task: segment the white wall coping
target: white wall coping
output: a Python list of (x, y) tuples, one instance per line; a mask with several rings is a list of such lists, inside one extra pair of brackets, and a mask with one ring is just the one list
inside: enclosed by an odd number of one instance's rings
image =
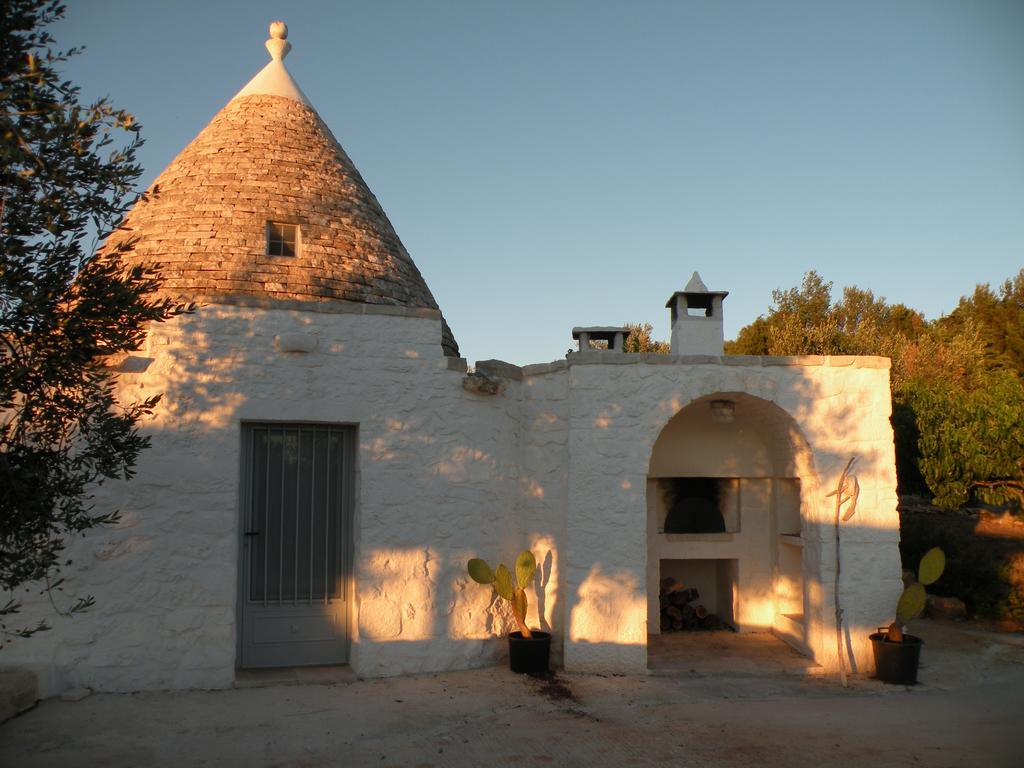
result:
[[(595, 352), (573, 352), (568, 355), (566, 360), (567, 366), (580, 365), (615, 365), (636, 364), (677, 365), (718, 365), (748, 367), (779, 366), (813, 366), (846, 367), (877, 369), (888, 369), (892, 366), (890, 358), (877, 356), (826, 356), (814, 355), (792, 356), (712, 355), (677, 355), (654, 353), (627, 353), (611, 356)], [(531, 366), (527, 366), (523, 371), (529, 375)]]

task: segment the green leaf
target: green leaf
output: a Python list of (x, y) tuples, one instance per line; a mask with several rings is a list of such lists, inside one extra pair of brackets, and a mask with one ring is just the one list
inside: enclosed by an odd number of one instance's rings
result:
[(526, 588), (532, 582), (536, 566), (536, 562), (532, 552), (528, 550), (524, 550), (518, 555), (515, 566), (517, 585), (521, 588)]
[(494, 572), (494, 588), (498, 595), (505, 599), (509, 600), (513, 600), (513, 594), (512, 577), (511, 573), (504, 564), (500, 564)]
[(906, 623), (921, 615), (924, 609), (927, 595), (923, 585), (919, 583), (915, 583), (906, 588), (898, 601), (897, 610), (897, 618), (902, 623)]
[(945, 566), (945, 555), (941, 548), (935, 547), (927, 552), (922, 558), (919, 565), (918, 580), (922, 585), (929, 585), (935, 582), (943, 573)]
[(473, 558), (468, 561), (467, 568), (469, 574), (473, 580), (480, 584), (487, 585), (494, 583), (495, 576), (488, 564), (483, 559)]

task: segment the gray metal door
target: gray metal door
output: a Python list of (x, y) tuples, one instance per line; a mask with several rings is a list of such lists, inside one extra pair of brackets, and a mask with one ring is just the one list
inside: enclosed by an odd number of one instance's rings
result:
[(249, 668), (346, 663), (348, 659), (348, 641), (352, 474), (354, 442), (352, 428), (302, 424), (247, 424), (243, 426), (243, 534), (240, 605), (241, 616), (240, 667)]

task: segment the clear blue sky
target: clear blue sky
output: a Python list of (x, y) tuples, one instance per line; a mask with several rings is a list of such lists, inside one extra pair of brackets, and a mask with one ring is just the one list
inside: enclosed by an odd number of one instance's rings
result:
[(883, 0), (783, 2), (523, 2), (382, 0), (361, 3), (324, 2), (72, 0), (66, 21), (54, 29), (60, 44), (89, 47), (65, 69), (87, 97), (107, 95), (143, 123), (146, 186), (268, 59), (263, 46), (269, 20), (286, 20), (294, 47), (286, 65), (366, 178), (424, 275), (470, 361), (495, 357), (522, 364), (561, 358), (570, 345), (572, 325), (654, 322), (656, 338), (668, 338), (666, 299), (698, 269), (710, 289), (731, 291), (725, 304), (726, 338), (769, 308), (772, 288), (797, 285), (806, 269), (816, 269), (839, 288), (852, 283), (936, 317), (946, 313), (979, 282), (1000, 283), (1024, 266), (1024, 3), (1017, 0)]

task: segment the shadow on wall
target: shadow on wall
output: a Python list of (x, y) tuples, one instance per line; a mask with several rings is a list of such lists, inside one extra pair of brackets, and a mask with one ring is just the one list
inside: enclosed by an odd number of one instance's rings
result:
[[(482, 586), (471, 580), (465, 570), (465, 562), (457, 556), (431, 548), (413, 549), (376, 550), (368, 554), (362, 571), (363, 583), (358, 609), (360, 633), (355, 642), (371, 641), (375, 644), (401, 644), (403, 657), (427, 656), (441, 644), (450, 660), (445, 666), (458, 667), (458, 660), (490, 662), (506, 653), (505, 636), (516, 629), (509, 602), (498, 597), (492, 588)], [(528, 594), (529, 606), (528, 625), (552, 633), (550, 619), (557, 603), (556, 555), (549, 538), (537, 536), (530, 547), (538, 558), (538, 567)], [(419, 646), (419, 651), (408, 651), (409, 644)]]
[[(694, 383), (686, 382), (687, 390), (677, 387), (677, 393), (660, 399), (655, 407), (661, 419), (652, 422), (652, 445), (673, 420), (695, 404), (721, 399), (736, 401), (739, 415), (746, 406), (754, 418), (754, 425), (771, 449), (771, 453), (800, 458), (807, 443), (800, 431), (813, 435), (812, 443), (817, 469), (822, 475), (829, 475), (832, 465), (845, 465), (851, 452), (859, 453), (865, 463), (888, 459), (871, 446), (865, 453), (859, 444), (877, 439), (876, 433), (866, 440), (862, 428), (865, 421), (881, 417), (886, 427), (891, 410), (888, 391), (870, 392), (862, 390), (852, 402), (843, 379), (850, 366), (812, 365), (766, 366), (761, 370), (784, 369), (791, 373), (787, 376), (726, 377), (726, 375), (694, 377)], [(616, 404), (609, 404), (600, 415), (598, 426), (603, 429), (615, 428), (620, 412), (627, 410)], [(721, 386), (728, 379), (745, 385), (742, 391)], [(798, 467), (804, 475), (814, 467)], [(739, 370), (730, 366), (725, 370)]]
[[(160, 392), (163, 396), (151, 420), (140, 425), (152, 445), (139, 456), (137, 475), (130, 483), (110, 482), (98, 490), (96, 506), (122, 509), (121, 525), (93, 531), (70, 551), (77, 568), (68, 575), (66, 593), (95, 593), (98, 609), (75, 622), (63, 622), (60, 635), (76, 645), (74, 658), (84, 665), (143, 664), (144, 656), (173, 668), (187, 658), (199, 637), (225, 645), (204, 655), (229, 668), (234, 664), (235, 640), (223, 637), (234, 632), (239, 542), (239, 458), (242, 441), (240, 422), (245, 419), (347, 423), (372, 415), (376, 429), (359, 449), (361, 461), (394, 462), (400, 474), (408, 446), (430, 447), (436, 434), (444, 436), (451, 415), (424, 407), (419, 422), (380, 415), (382, 403), (362, 402), (361, 418), (352, 418), (351, 394), (338, 381), (380, 369), (384, 378), (399, 378), (407, 371), (432, 370), (442, 359), (439, 347), (436, 360), (420, 359), (420, 351), (373, 337), (381, 323), (406, 324), (422, 337), (430, 320), (263, 309), (212, 304), (200, 307), (195, 313), (152, 327), (141, 350), (121, 362), (118, 387), (124, 401), (137, 401)], [(485, 445), (458, 447), (436, 461), (437, 474), (457, 486), (460, 473), (488, 463)], [(275, 337), (288, 333), (309, 336), (315, 344), (311, 353), (281, 351)], [(342, 332), (355, 324), (373, 331), (359, 345)], [(425, 523), (418, 539), (429, 546), (430, 514), (422, 514)], [(431, 393), (410, 388), (409, 396), (429, 403)], [(135, 642), (145, 624), (157, 641)], [(454, 373), (448, 383), (458, 392), (458, 379)]]
[[(360, 428), (360, 484), (370, 475), (391, 483), (376, 489), (378, 503), (370, 509), (357, 504), (358, 615), (354, 616), (358, 641), (423, 643), (489, 640), (513, 627), (506, 608), (464, 573), (469, 557), (511, 558), (527, 544), (540, 562), (531, 602), (531, 624), (550, 631), (553, 617), (566, 612), (565, 634), (575, 642), (628, 645), (646, 644), (646, 585), (640, 576), (646, 564), (593, 561), (569, 605), (559, 606), (559, 567), (556, 531), (524, 532), (516, 517), (520, 498), (544, 499), (546, 484), (521, 473), (515, 451), (501, 447), (521, 426), (498, 406), (457, 390), (457, 396), (437, 407), (428, 391), (403, 393), (417, 409), (412, 415), (374, 413), (372, 402), (364, 412), (373, 429)], [(244, 413), (255, 418), (301, 418), (303, 404), (319, 403), (340, 413), (339, 378), (322, 374), (323, 353), (349, 354), (348, 341), (328, 340), (318, 353), (304, 355), (277, 351), (273, 338), (283, 329), (268, 320), (264, 311), (206, 305), (195, 315), (153, 330), (144, 353), (153, 359), (142, 380), (126, 375), (124, 388), (135, 400), (158, 391), (165, 394), (155, 419), (144, 431), (154, 436), (154, 447), (140, 457), (140, 478), (122, 492), (133, 526), (106, 532), (114, 548), (127, 541), (118, 557), (136, 557), (131, 582), (147, 582), (148, 565), (141, 562), (146, 542), (160, 541), (163, 558), (173, 560), (177, 575), (207, 571), (214, 577), (237, 568), (239, 422)], [(643, 428), (630, 432), (651, 447), (669, 422), (691, 404), (716, 398), (733, 398), (739, 410), (757, 404), (757, 429), (770, 457), (786, 455), (793, 466), (773, 466), (772, 472), (803, 479), (802, 514), (811, 527), (829, 521), (827, 494), (851, 454), (859, 457), (861, 468), (891, 467), (892, 459), (862, 427), (864, 413), (890, 406), (888, 397), (851, 400), (839, 379), (793, 371), (787, 386), (748, 377), (748, 392), (714, 390), (715, 377), (707, 377), (706, 392), (672, 366), (657, 366), (659, 375), (672, 373), (671, 394), (648, 407)], [(873, 531), (870, 507), (886, 501), (884, 483), (864, 483), (863, 510), (843, 530), (871, 542), (884, 531)], [(624, 396), (622, 402), (609, 402), (592, 425), (612, 438), (640, 405)], [(648, 472), (646, 467), (615, 479), (619, 487), (641, 501), (633, 509), (619, 510), (644, 530), (647, 515), (642, 490)], [(234, 606), (235, 585), (220, 582), (202, 596), (214, 607)], [(411, 350), (389, 370), (394, 376), (432, 364)], [(312, 329), (323, 315), (290, 311), (287, 316), (294, 329)], [(394, 547), (359, 547), (363, 532), (378, 540), (399, 523), (403, 531), (386, 534)], [(156, 511), (152, 497), (174, 495), (185, 477), (186, 492)], [(290, 404), (292, 411), (253, 412), (276, 401)], [(827, 611), (829, 584), (810, 594)], [(149, 608), (159, 625), (167, 602)], [(194, 532), (169, 545), (164, 533)], [(829, 570), (829, 548), (821, 548), (822, 572)], [(382, 362), (355, 358), (352, 363), (368, 369)], [(467, 534), (466, 521), (474, 510), (478, 526)], [(812, 435), (813, 457), (797, 423)], [(161, 569), (150, 574), (156, 581), (172, 578)], [(431, 456), (426, 474), (419, 463), (425, 451)], [(445, 519), (446, 504), (462, 512)], [(208, 534), (219, 542), (212, 547), (201, 542)], [(174, 470), (160, 464), (173, 454)], [(487, 428), (469, 427), (483, 418)], [(176, 600), (188, 602), (184, 588)]]
[[(461, 563), (461, 571), (453, 575), (448, 571), (448, 556), (428, 548), (403, 550), (378, 550), (369, 555), (365, 571), (370, 580), (360, 607), (362, 638), (379, 642), (411, 642), (441, 638), (456, 639), (485, 639), (504, 635), (516, 629), (508, 602), (498, 597), (492, 589), (473, 582), (465, 572), (465, 563)], [(554, 599), (549, 593), (553, 587), (554, 550), (533, 547), (543, 553), (528, 594), (529, 606), (528, 625), (551, 632), (547, 609)], [(443, 617), (445, 626), (438, 625)]]
[[(878, 504), (872, 494), (880, 492), (886, 495), (885, 501), (895, 503), (892, 440), (888, 419), (891, 407), (887, 389), (882, 395), (860, 391), (854, 400), (844, 393), (842, 382), (833, 376), (823, 381), (802, 371), (791, 378), (784, 390), (777, 384), (765, 393), (752, 386), (750, 392), (713, 390), (684, 403), (680, 397), (659, 401), (658, 411), (669, 416), (659, 427), (652, 448), (648, 477), (677, 476), (677, 468), (669, 465), (689, 464), (693, 469), (684, 475), (723, 477), (737, 476), (800, 477), (805, 495), (817, 501), (802, 510), (806, 524), (831, 523), (831, 516), (824, 513), (828, 505), (817, 498), (818, 488), (832, 489), (851, 455), (858, 458), (857, 468), (862, 477), (862, 503)], [(715, 423), (710, 414), (692, 417), (718, 399), (735, 403), (731, 422)], [(849, 521), (852, 527), (871, 524), (863, 515)]]
[[(874, 436), (865, 436), (860, 427), (872, 397), (836, 399), (842, 389), (830, 390), (832, 382), (823, 382), (802, 373), (792, 376), (784, 400), (792, 403), (793, 414), (768, 399), (737, 391), (713, 391), (687, 403), (687, 407), (717, 398), (734, 398), (738, 409), (752, 411), (745, 427), (757, 433), (766, 450), (758, 456), (765, 477), (798, 477), (802, 479), (801, 510), (805, 529), (818, 540), (814, 574), (808, 587), (809, 610), (827, 618), (833, 611), (829, 573), (834, 572), (834, 550), (828, 546), (832, 507), (826, 495), (850, 455), (856, 453), (869, 473), (886, 465), (887, 457)], [(466, 551), (464, 556), (410, 547), (407, 561), (394, 575), (394, 552), (381, 550), (370, 555), (374, 571), (366, 574), (365, 584), (384, 583), (392, 585), (360, 606), (361, 621), (382, 627), (364, 633), (363, 639), (429, 645), (442, 637), (454, 642), (466, 638), (491, 639), (513, 628), (504, 603), (466, 577), (463, 560), (473, 556), (512, 558), (514, 551)], [(565, 632), (569, 640), (605, 651), (646, 644), (647, 589), (641, 577), (645, 563), (616, 563), (598, 559), (591, 563), (569, 606)], [(437, 470), (447, 479), (458, 484), (484, 473), (497, 480), (508, 480), (493, 453), (461, 446), (449, 452)], [(892, 609), (883, 593), (881, 601), (859, 595), (847, 606), (847, 655), (861, 652), (858, 634), (872, 623), (886, 620)], [(843, 533), (851, 539), (844, 552), (851, 562), (874, 563), (863, 547), (892, 538), (892, 527), (871, 525), (872, 515), (866, 512), (849, 523)], [(549, 583), (557, 555), (552, 538), (543, 556), (534, 540), (533, 550), (545, 562), (537, 576), (546, 589), (532, 597), (530, 606), (540, 610), (540, 627), (549, 629), (548, 617), (555, 616), (558, 590)], [(421, 574), (419, 563), (450, 558), (428, 582), (432, 586), (425, 592), (417, 588), (403, 595), (402, 583)], [(629, 409), (620, 403), (603, 409), (596, 430), (617, 430)], [(861, 504), (878, 504), (887, 479), (883, 471), (880, 477), (865, 477), (866, 494)], [(898, 581), (898, 562), (883, 561), (881, 580)], [(538, 491), (530, 479), (518, 477), (518, 493), (538, 497)], [(636, 516), (636, 524), (644, 530), (646, 510), (641, 502), (632, 510), (617, 510)], [(746, 474), (727, 453), (719, 470), (729, 473)], [(627, 491), (637, 486), (636, 480), (617, 475), (614, 482)], [(398, 453), (386, 451), (374, 456), (375, 461), (393, 461)], [(813, 453), (798, 424), (806, 425), (814, 438)], [(663, 414), (682, 399), (660, 402), (656, 409)], [(857, 580), (855, 569), (845, 571), (844, 586)], [(828, 637), (814, 644), (828, 652)], [(447, 617), (442, 629), (432, 617)], [(672, 417), (686, 409), (678, 406)], [(835, 631), (826, 625), (819, 632)]]
[[(899, 562), (895, 547), (897, 525), (888, 390), (874, 371), (866, 370), (867, 384), (848, 360), (806, 360), (772, 368), (694, 366), (684, 378), (668, 366), (652, 374), (665, 376), (668, 393), (648, 407), (649, 417), (631, 399), (636, 393), (615, 387), (590, 424), (600, 454), (592, 472), (609, 500), (595, 516), (596, 525), (613, 522), (620, 530), (631, 514), (642, 531), (647, 529), (646, 512), (636, 496), (623, 499), (632, 509), (617, 508), (612, 493), (612, 482), (624, 489), (656, 476), (800, 478), (800, 525), (808, 542), (804, 552), (808, 611), (819, 617), (810, 642), (822, 664), (835, 664), (833, 577), (836, 568), (833, 521), (834, 503), (828, 498), (849, 458), (857, 455), (862, 492), (858, 514), (843, 526), (843, 566), (841, 590), (846, 627), (845, 656), (864, 659), (868, 633), (892, 616), (891, 596), (898, 593)], [(635, 578), (647, 562), (614, 562), (604, 557), (586, 565), (571, 605), (570, 640), (583, 643), (628, 645), (646, 642), (648, 584)], [(652, 450), (647, 467), (639, 468), (634, 455), (621, 449), (622, 440), (635, 439), (637, 416), (644, 424)], [(733, 421), (715, 424), (709, 417), (687, 425), (688, 417), (715, 400), (728, 400), (736, 407)], [(750, 600), (756, 614), (770, 613), (773, 597), (755, 596)], [(664, 457), (670, 465), (682, 455), (689, 459), (689, 469), (657, 464)], [(659, 458), (658, 443), (675, 442)], [(673, 423), (684, 426), (673, 435)]]
[[(456, 649), (458, 640), (473, 639), (483, 659), (504, 653), (503, 636), (515, 628), (509, 604), (469, 578), (465, 565), (471, 557), (482, 557), (494, 566), (503, 561), (511, 570), (518, 552), (528, 547), (539, 561), (533, 585), (527, 590), (529, 601), (528, 625), (550, 632), (558, 606), (558, 563), (554, 534), (541, 530), (524, 531), (516, 510), (521, 498), (544, 498), (546, 485), (521, 473), (513, 445), (494, 440), (495, 433), (514, 434), (513, 423), (505, 424), (506, 414), (484, 400), (456, 401), (463, 412), (439, 416), (440, 422), (471, 418), (476, 429), (492, 420), (475, 445), (468, 441), (474, 431), (455, 433), (428, 438), (430, 423), (411, 426), (391, 420), (393, 428), (363, 442), (363, 512), (360, 536), (364, 546), (358, 556), (358, 635), (354, 643), (419, 643), (426, 647), (444, 642), (449, 649)], [(425, 473), (409, 472), (408, 479), (384, 488), (385, 479), (410, 467), (409, 443), (431, 446)], [(381, 540), (395, 541), (395, 546), (379, 546)], [(485, 640), (492, 650), (479, 650)]]
[[(854, 671), (868, 657), (866, 636), (890, 616), (895, 606), (889, 603), (899, 564), (894, 545), (898, 520), (895, 513), (895, 489), (887, 388), (865, 390), (854, 378), (855, 394), (845, 391), (843, 371), (837, 374), (830, 365), (796, 370), (785, 388), (780, 385), (772, 394), (776, 402), (739, 392), (713, 393), (698, 399), (672, 419), (658, 440), (652, 459), (652, 476), (657, 474), (657, 448), (673, 423), (695, 407), (709, 408), (714, 400), (727, 400), (735, 406), (730, 423), (717, 425), (723, 431), (739, 426), (724, 444), (690, 457), (697, 474), (714, 476), (795, 477), (800, 480), (800, 529), (803, 535), (802, 568), (806, 601), (803, 613), (807, 629), (806, 640), (821, 663), (836, 666), (834, 578), (835, 566), (834, 498), (829, 497), (846, 462), (855, 455), (863, 493), (858, 515), (842, 524), (843, 562), (840, 589), (844, 615), (843, 654)], [(745, 595), (749, 615), (784, 613), (773, 602), (780, 597), (754, 594)], [(749, 446), (722, 460), (729, 442), (741, 447), (745, 431), (756, 436), (766, 455), (760, 455)], [(768, 542), (775, 569), (775, 541)]]
[[(518, 550), (528, 545), (540, 560), (531, 605), (531, 625), (549, 630), (558, 605), (558, 567), (552, 531), (523, 532), (514, 511), (520, 496), (543, 500), (546, 483), (521, 474), (513, 446), (495, 438), (515, 434), (517, 422), (501, 407), (463, 392), (456, 375), (438, 377), (452, 391), (439, 399), (415, 377), (402, 384), (405, 371), (433, 370), (435, 360), (419, 360), (411, 349), (401, 358), (360, 359), (348, 342), (327, 340), (317, 325), (326, 315), (282, 311), (268, 321), (265, 311), (213, 305), (175, 324), (156, 328), (147, 342), (154, 361), (145, 375), (147, 390), (166, 393), (155, 420), (147, 429), (154, 437), (153, 470), (146, 477), (167, 477), (167, 468), (159, 465), (171, 454), (205, 465), (183, 473), (201, 486), (207, 472), (219, 473), (217, 481), (225, 491), (215, 512), (228, 523), (223, 533), (233, 539), (237, 522), (237, 458), (241, 440), (238, 427), (241, 418), (304, 420), (302, 409), (311, 403), (320, 405), (311, 421), (359, 423), (359, 498), (356, 513), (355, 569), (358, 588), (354, 642), (424, 642), (438, 639), (491, 638), (513, 627), (507, 609), (467, 577), (464, 563), (472, 556), (513, 558)], [(380, 402), (388, 393), (371, 392), (355, 407), (344, 377), (356, 367), (385, 371), (379, 379), (400, 382), (402, 402)], [(310, 354), (281, 353), (273, 340), (286, 324), (320, 335), (320, 349)], [(345, 355), (345, 371), (324, 361), (325, 354)], [(164, 494), (177, 479), (169, 479)]]
[(570, 624), (568, 634), (571, 641), (592, 644), (631, 645), (646, 645), (647, 600), (646, 590), (642, 588), (635, 573), (627, 570), (606, 571), (600, 563), (595, 563), (577, 590), (575, 604), (570, 607)]

